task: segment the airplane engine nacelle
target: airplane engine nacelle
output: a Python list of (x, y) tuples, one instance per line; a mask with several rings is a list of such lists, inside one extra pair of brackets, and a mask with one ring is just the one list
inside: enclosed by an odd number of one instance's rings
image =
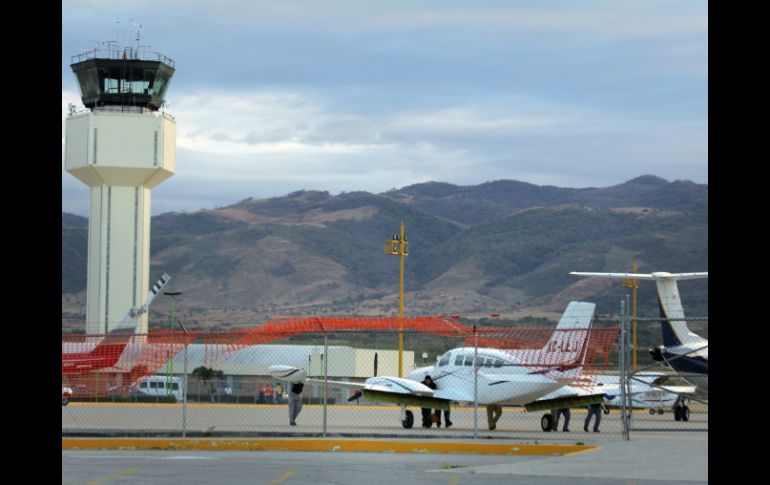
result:
[(268, 371), (273, 378), (279, 380), (284, 380), (293, 383), (304, 383), (307, 378), (307, 372), (303, 369), (291, 366), (283, 365), (273, 365), (268, 368)]
[(664, 360), (662, 348), (658, 347), (656, 348), (649, 349), (650, 354), (653, 360), (659, 362)]

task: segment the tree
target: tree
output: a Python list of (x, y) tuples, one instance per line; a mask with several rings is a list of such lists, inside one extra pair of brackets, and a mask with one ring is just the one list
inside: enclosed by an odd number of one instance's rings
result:
[[(212, 368), (201, 366), (194, 369), (191, 374), (196, 377), (202, 381), (206, 384), (211, 380), (216, 379), (224, 379), (224, 375), (223, 371), (219, 370), (213, 370)], [(213, 393), (213, 387), (212, 390)]]

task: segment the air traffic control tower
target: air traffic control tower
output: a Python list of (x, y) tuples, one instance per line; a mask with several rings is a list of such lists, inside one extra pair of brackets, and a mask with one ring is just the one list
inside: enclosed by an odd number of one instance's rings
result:
[[(66, 119), (65, 134), (65, 167), (68, 172), (90, 187), (90, 203), (88, 249), (86, 334), (101, 334), (109, 332), (124, 316), (131, 307), (141, 306), (149, 290), (150, 224), (151, 190), (175, 173), (176, 124), (173, 117), (160, 111), (168, 87), (175, 70), (173, 61), (158, 53), (151, 53), (130, 47), (120, 48), (111, 42), (106, 50), (94, 49), (73, 57), (71, 67), (79, 85), (82, 101), (87, 109), (79, 113), (72, 109)], [(136, 334), (146, 334), (148, 330), (146, 313), (141, 318)]]

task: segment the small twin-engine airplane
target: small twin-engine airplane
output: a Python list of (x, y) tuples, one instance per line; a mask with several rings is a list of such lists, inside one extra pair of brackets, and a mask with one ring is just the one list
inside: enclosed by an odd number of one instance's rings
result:
[[(112, 367), (118, 362), (126, 346), (134, 334), (140, 317), (147, 312), (150, 304), (160, 291), (168, 282), (172, 278), (165, 272), (162, 277), (152, 286), (143, 305), (139, 307), (132, 307), (116, 327), (106, 334), (94, 349), (87, 352), (80, 352), (62, 353), (62, 377), (85, 374), (94, 370)], [(62, 391), (62, 405), (66, 405), (72, 396), (72, 391), (69, 387), (63, 386)]]
[[(411, 428), (414, 423), (414, 414), (406, 409), (408, 405), (434, 409), (449, 409), (450, 402), (469, 403), (477, 402), (481, 406), (504, 404), (526, 406), (538, 401), (537, 409), (550, 409), (551, 405), (558, 407), (582, 406), (602, 400), (605, 393), (560, 395), (555, 403), (537, 400), (562, 387), (580, 374), (585, 360), (589, 333), (596, 304), (585, 302), (570, 302), (548, 342), (540, 349), (520, 349), (506, 350), (468, 347), (451, 349), (438, 358), (436, 365), (415, 369), (405, 378), (385, 376), (372, 377), (361, 383), (328, 381), (331, 385), (359, 389), (364, 397), (373, 401), (396, 403), (401, 406), (400, 419), (404, 428)], [(273, 365), (268, 370), (274, 378), (291, 382), (313, 382), (321, 384), (324, 380), (308, 379), (305, 369), (283, 365)], [(421, 383), (426, 375), (430, 375), (437, 388), (433, 389)], [(479, 371), (474, 378), (474, 368)]]

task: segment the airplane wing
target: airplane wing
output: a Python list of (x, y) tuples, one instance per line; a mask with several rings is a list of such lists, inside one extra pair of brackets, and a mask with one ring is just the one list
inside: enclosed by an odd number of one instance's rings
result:
[(321, 379), (308, 379), (304, 370), (295, 367), (283, 365), (270, 366), (268, 370), (272, 376), (278, 379), (285, 379), (291, 382), (301, 382), (322, 385), (326, 383), (333, 386), (350, 388), (360, 390), (365, 398), (375, 401), (424, 407), (429, 407), (435, 409), (449, 409), (449, 400), (440, 398), (434, 395), (434, 390), (421, 383), (405, 378), (386, 376), (371, 377), (362, 383), (339, 381), (325, 381)]
[(552, 392), (533, 402), (524, 405), (527, 412), (551, 409), (583, 407), (596, 403), (602, 403), (605, 396), (605, 392), (598, 392), (592, 388), (582, 388), (569, 386), (565, 386)]

